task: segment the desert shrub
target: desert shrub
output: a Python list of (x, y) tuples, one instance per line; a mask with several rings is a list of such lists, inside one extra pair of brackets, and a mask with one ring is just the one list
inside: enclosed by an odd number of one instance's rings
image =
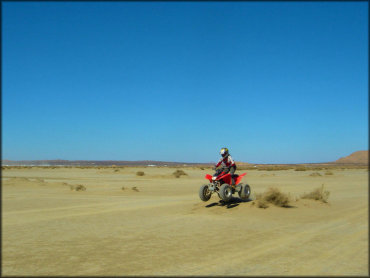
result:
[(314, 167), (312, 168), (311, 169), (311, 170), (318, 171), (323, 170), (323, 168), (319, 167)]
[(288, 207), (289, 205), (290, 199), (288, 194), (282, 193), (279, 189), (275, 188), (269, 188), (268, 190), (263, 193), (256, 194), (256, 203), (259, 208), (267, 208), (269, 203), (279, 207)]
[(202, 167), (198, 168), (201, 170), (206, 170)]
[(114, 172), (119, 172), (121, 170), (117, 169), (114, 169)]
[(328, 198), (330, 194), (330, 192), (326, 190), (324, 190), (324, 184), (322, 184), (321, 188), (317, 188), (313, 190), (314, 191), (308, 193), (304, 193), (301, 197), (303, 199), (311, 199), (324, 202), (325, 203), (327, 203)]
[(314, 176), (312, 177), (319, 176), (323, 176), (321, 174), (317, 172), (314, 172), (309, 175), (310, 176)]
[(333, 175), (333, 172), (329, 171), (327, 171), (326, 170), (325, 175)]
[(136, 175), (139, 176), (143, 176), (146, 174), (142, 171), (138, 171), (137, 173), (136, 171)]
[(271, 174), (263, 174), (259, 176), (262, 177), (266, 177), (271, 176), (275, 176), (275, 174), (273, 173)]
[(133, 189), (131, 190), (138, 192), (139, 192), (139, 189), (135, 186), (131, 188)]
[(70, 189), (74, 191), (86, 191), (86, 187), (80, 184), (81, 185), (73, 186), (75, 185), (70, 185)]
[(305, 171), (308, 170), (304, 167), (298, 167), (294, 170), (297, 171)]
[(183, 175), (187, 175), (187, 173), (186, 173), (182, 170), (175, 170), (177, 171), (173, 172), (173, 174), (176, 178), (180, 178), (182, 174)]
[(125, 187), (123, 186), (122, 185), (121, 190), (125, 190)]
[[(287, 170), (294, 169), (290, 166), (282, 165), (278, 166), (261, 166), (255, 167), (253, 166), (247, 167), (247, 170), (250, 169), (261, 171), (276, 171)], [(239, 167), (238, 168), (239, 170)]]

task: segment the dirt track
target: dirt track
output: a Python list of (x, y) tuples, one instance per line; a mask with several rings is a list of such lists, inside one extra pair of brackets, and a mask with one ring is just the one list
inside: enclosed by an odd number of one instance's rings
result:
[[(292, 208), (282, 208), (271, 206), (266, 209), (258, 208), (250, 202), (242, 202), (236, 197), (230, 205), (221, 205), (216, 195), (204, 204), (198, 197), (198, 188), (207, 181), (203, 178), (208, 170), (182, 168), (189, 175), (176, 178), (170, 175), (176, 168), (127, 168), (114, 172), (115, 168), (107, 169), (13, 169), (3, 170), (2, 205), (2, 275), (151, 275), (302, 275), (368, 275), (368, 171), (364, 169), (342, 170), (331, 170), (335, 175), (314, 177), (308, 176), (313, 171), (247, 171), (246, 181), (250, 184), (253, 192), (261, 193), (273, 185), (294, 198), (324, 184), (330, 195), (328, 204), (304, 199), (291, 202)], [(84, 184), (86, 191), (72, 191), (70, 185)], [(136, 171), (145, 171), (144, 177), (135, 176)], [(131, 189), (136, 185), (138, 192)]]

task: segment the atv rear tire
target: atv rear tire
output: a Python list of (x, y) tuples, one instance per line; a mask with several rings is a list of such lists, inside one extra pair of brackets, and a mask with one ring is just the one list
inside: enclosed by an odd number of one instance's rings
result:
[(199, 192), (199, 196), (202, 201), (207, 201), (211, 198), (211, 194), (213, 194), (208, 190), (209, 186), (207, 185), (202, 185), (200, 188)]
[(231, 201), (230, 200), (232, 197), (232, 187), (228, 184), (224, 184), (220, 187), (219, 191), (219, 195), (221, 199), (225, 202)]
[(249, 185), (247, 184), (243, 185), (242, 185), (241, 189), (238, 193), (241, 200), (242, 199), (244, 201), (248, 200), (251, 193), (251, 190)]

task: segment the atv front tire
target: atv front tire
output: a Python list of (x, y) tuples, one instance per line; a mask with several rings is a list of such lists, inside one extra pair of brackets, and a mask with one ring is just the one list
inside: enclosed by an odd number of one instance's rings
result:
[(243, 185), (242, 185), (241, 189), (238, 193), (241, 200), (242, 199), (244, 201), (248, 200), (251, 193), (251, 190), (249, 185), (247, 184)]
[(211, 194), (212, 194), (209, 190), (209, 186), (207, 185), (202, 185), (200, 188), (199, 192), (199, 196), (202, 201), (207, 201), (211, 198)]
[(231, 200), (232, 196), (232, 187), (228, 184), (224, 184), (220, 187), (219, 192), (219, 197), (225, 202), (227, 202)]

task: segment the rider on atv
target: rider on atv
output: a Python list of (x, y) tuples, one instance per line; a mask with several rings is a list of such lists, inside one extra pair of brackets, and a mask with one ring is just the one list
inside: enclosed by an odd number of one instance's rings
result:
[[(216, 173), (213, 176), (214, 178), (218, 176), (221, 172), (227, 173), (230, 172), (232, 179), (232, 186), (235, 186), (234, 174), (236, 170), (236, 166), (234, 161), (230, 155), (228, 149), (226, 148), (222, 148), (220, 152), (220, 153), (222, 157), (215, 166)], [(222, 166), (222, 168), (217, 169), (221, 164)]]

